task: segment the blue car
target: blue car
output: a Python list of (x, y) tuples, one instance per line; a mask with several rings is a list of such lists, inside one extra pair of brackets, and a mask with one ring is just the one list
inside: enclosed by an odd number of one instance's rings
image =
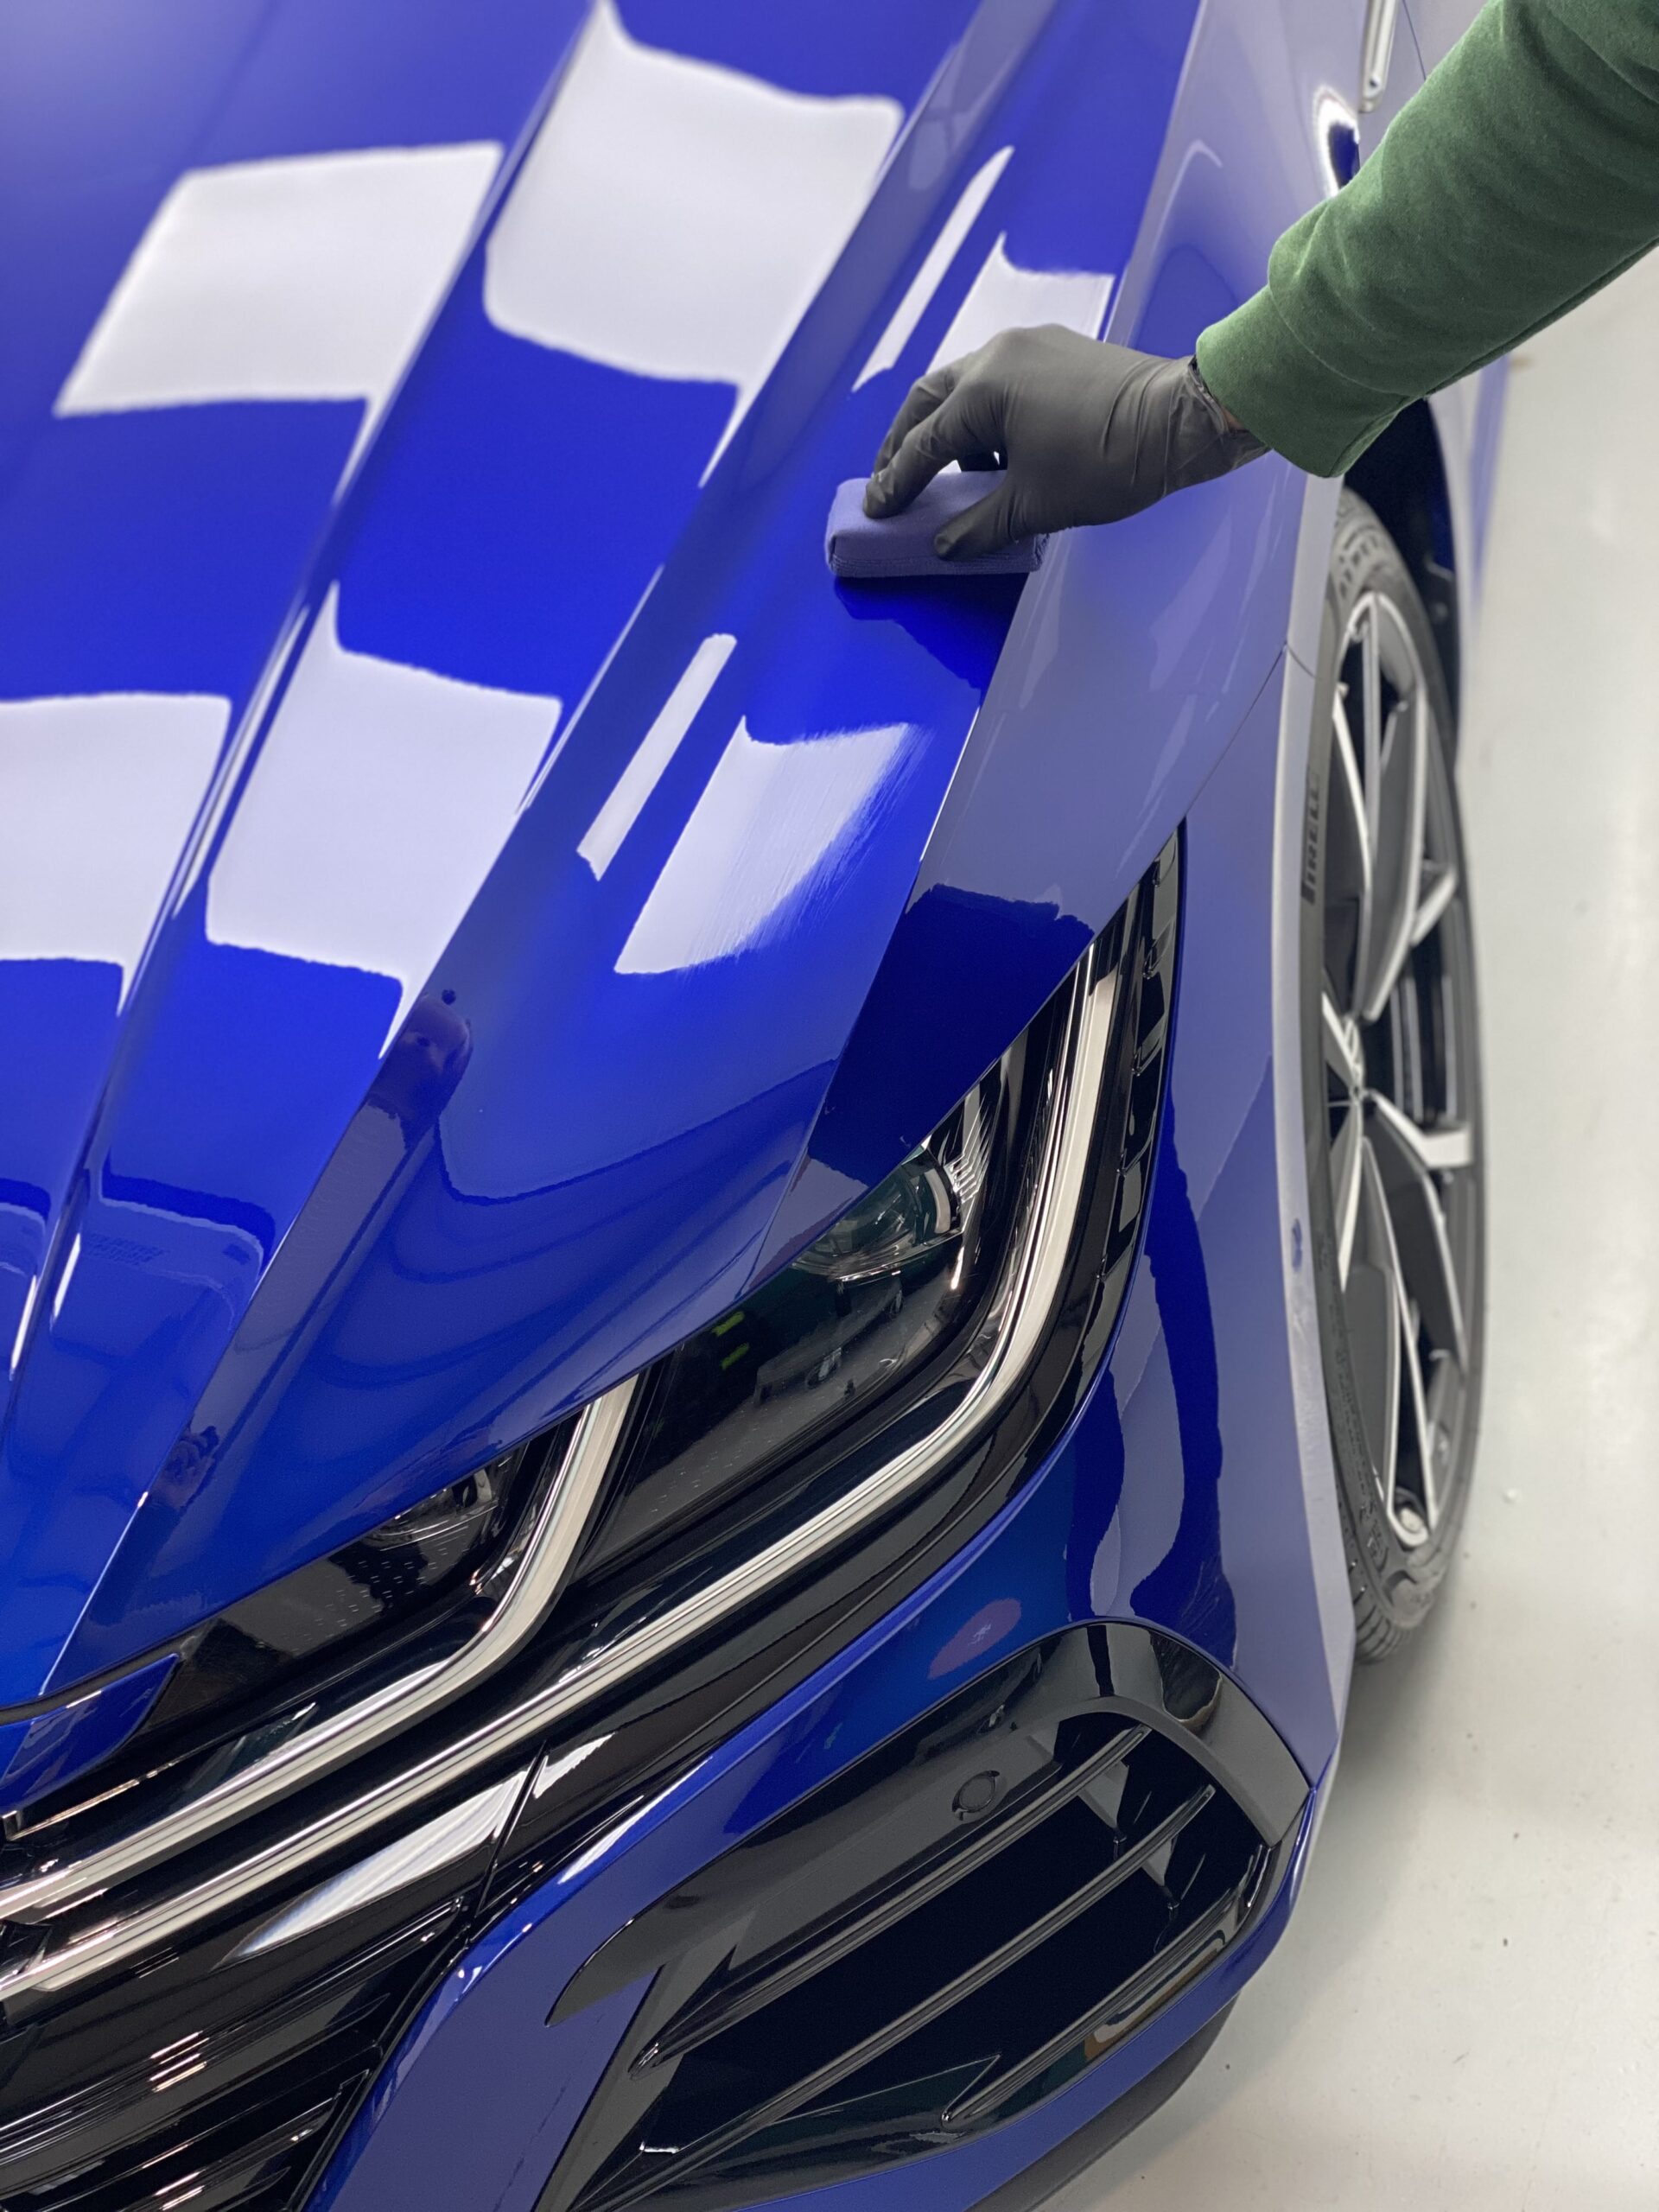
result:
[(12, 0), (0, 33), (0, 2205), (5, 2212), (709, 2212), (833, 2191), (849, 2212), (1035, 2203), (1172, 2091), (1287, 1925), (1333, 1777), (1351, 1667), (1414, 1631), (1454, 1552), (1475, 1437), (1482, 1338), (1482, 1112), (1470, 924), (1452, 766), (1501, 399), (1496, 373), (1406, 410), (1341, 486), (1268, 458), (1115, 526), (1056, 537), (1036, 573), (855, 582), (826, 569), (824, 520), (918, 376), (1008, 327), (1053, 321), (1173, 356), (1258, 285), (1278, 232), (1346, 178), (1472, 11), (1460, 0)]

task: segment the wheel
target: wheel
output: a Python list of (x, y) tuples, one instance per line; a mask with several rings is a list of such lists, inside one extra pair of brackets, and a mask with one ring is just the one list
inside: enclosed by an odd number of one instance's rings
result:
[(1343, 493), (1326, 595), (1306, 793), (1301, 948), (1303, 1065), (1313, 1260), (1334, 1461), (1361, 1657), (1382, 1658), (1427, 1617), (1454, 1550), (1468, 1492), (1477, 1431), (1483, 1341), (1484, 1185), (1479, 1046), (1466, 871), (1452, 765), (1451, 709), (1427, 616), (1398, 551), (1369, 506)]

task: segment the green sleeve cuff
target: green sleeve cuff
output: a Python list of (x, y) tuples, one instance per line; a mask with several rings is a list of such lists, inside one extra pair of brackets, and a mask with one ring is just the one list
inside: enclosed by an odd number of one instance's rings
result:
[(1264, 288), (1228, 316), (1201, 333), (1196, 348), (1198, 369), (1213, 396), (1257, 438), (1313, 475), (1338, 477), (1386, 427), (1404, 403), (1354, 384), (1330, 368), (1304, 345)]

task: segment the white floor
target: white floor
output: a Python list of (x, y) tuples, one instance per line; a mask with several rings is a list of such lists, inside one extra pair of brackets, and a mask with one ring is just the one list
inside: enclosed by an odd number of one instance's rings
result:
[(1463, 772), (1484, 969), (1491, 1205), (1490, 1335), (1484, 1431), (1464, 1559), (1421, 1648), (1356, 1681), (1342, 1769), (1297, 1919), (1198, 2073), (1150, 2124), (1054, 2202), (1058, 2212), (1651, 2212), (1659, 2207), (1659, 255), (1526, 349), (1513, 372)]

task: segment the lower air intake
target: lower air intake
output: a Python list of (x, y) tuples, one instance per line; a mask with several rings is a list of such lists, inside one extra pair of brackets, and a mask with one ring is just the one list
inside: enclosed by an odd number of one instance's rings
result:
[(1269, 1897), (1306, 1788), (1277, 1737), (1236, 1689), (1190, 1649), (1132, 1627), (1072, 1630), (1009, 1662), (858, 1763), (619, 1933), (569, 1985), (555, 2018), (649, 1975), (651, 1990), (543, 2195), (538, 2212), (613, 2212), (656, 2196), (703, 2212), (818, 2185), (944, 2147), (1015, 2115), (1095, 2064), (1217, 1961)]

